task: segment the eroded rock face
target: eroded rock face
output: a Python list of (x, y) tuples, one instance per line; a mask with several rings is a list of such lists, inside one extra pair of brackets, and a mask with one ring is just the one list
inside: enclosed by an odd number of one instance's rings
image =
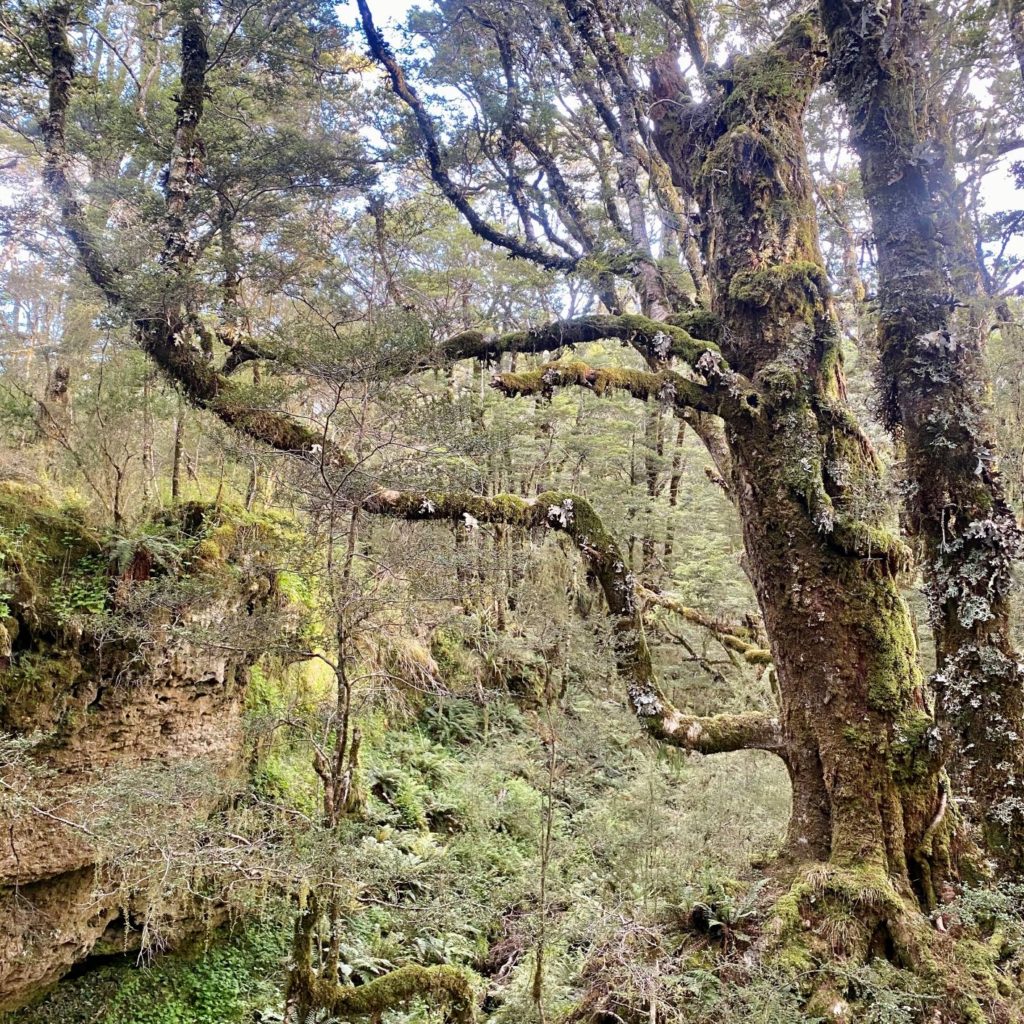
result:
[[(0, 663), (0, 732), (28, 739), (29, 747), (0, 767), (0, 1010), (9, 1010), (35, 997), (91, 953), (123, 951), (139, 947), (142, 923), (163, 942), (172, 942), (209, 924), (218, 911), (181, 893), (161, 892), (161, 851), (175, 869), (174, 821), (200, 822), (222, 803), (242, 773), (244, 697), (251, 667), (261, 653), (251, 637), (265, 632), (278, 600), (272, 577), (265, 572), (231, 572), (203, 592), (196, 606), (176, 608), (172, 629), (156, 628), (151, 642), (56, 629), (38, 592), (22, 581), (25, 598), (10, 601), (4, 629), (12, 636), (11, 656)], [(139, 835), (154, 843), (156, 864), (140, 871), (139, 888), (126, 865)], [(233, 649), (197, 640), (213, 627), (251, 638)], [(8, 593), (12, 568), (21, 572), (16, 559), (7, 557)], [(160, 827), (169, 831), (161, 847)]]
[[(48, 749), (39, 756), (53, 775), (34, 784), (29, 797), (42, 811), (20, 806), (4, 823), (5, 840), (0, 857), (0, 1008), (10, 1009), (58, 979), (73, 965), (88, 955), (102, 939), (105, 947), (130, 949), (139, 942), (139, 932), (125, 927), (143, 916), (144, 908), (122, 907), (116, 893), (105, 898), (104, 869), (96, 867), (100, 854), (91, 836), (48, 815), (86, 823), (91, 815), (82, 813), (90, 789), (112, 773), (152, 765), (163, 770), (179, 761), (226, 780), (239, 769), (243, 751), (242, 730), (243, 697), (249, 669), (224, 657), (212, 657), (195, 651), (158, 662), (149, 674), (113, 683), (87, 680), (95, 692), (85, 711), (85, 724), (73, 733), (66, 746)], [(189, 930), (190, 907), (182, 905), (180, 919), (163, 922), (168, 938)], [(212, 801), (207, 792), (197, 798), (196, 814)]]

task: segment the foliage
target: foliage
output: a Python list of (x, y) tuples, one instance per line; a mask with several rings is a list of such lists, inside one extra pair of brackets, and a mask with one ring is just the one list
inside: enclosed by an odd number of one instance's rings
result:
[(278, 994), (287, 948), (287, 924), (269, 918), (240, 928), (229, 928), (196, 942), (192, 947), (150, 961), (148, 956), (137, 962), (134, 954), (126, 953), (94, 969), (73, 983), (61, 987), (38, 1005), (17, 1012), (10, 1024), (71, 1024), (241, 1024), (255, 1020), (277, 1021)]

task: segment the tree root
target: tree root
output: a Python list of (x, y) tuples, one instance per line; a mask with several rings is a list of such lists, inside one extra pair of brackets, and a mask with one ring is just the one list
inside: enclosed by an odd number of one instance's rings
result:
[(901, 892), (881, 867), (867, 865), (848, 868), (819, 863), (805, 870), (775, 905), (774, 917), (769, 922), (762, 954), (767, 962), (776, 962), (805, 993), (807, 1015), (849, 1024), (862, 1019), (873, 996), (863, 990), (865, 974), (895, 972), (921, 993), (918, 997), (929, 1006), (928, 1024), (1006, 1024), (1024, 1019), (1024, 988), (1001, 969), (996, 948), (969, 936), (962, 927), (945, 932), (919, 910), (914, 894)]

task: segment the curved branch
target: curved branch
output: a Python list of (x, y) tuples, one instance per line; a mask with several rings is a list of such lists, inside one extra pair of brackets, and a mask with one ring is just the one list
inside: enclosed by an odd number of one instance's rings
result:
[(755, 631), (747, 627), (729, 623), (688, 606), (672, 596), (650, 590), (645, 587), (638, 587), (638, 594), (645, 605), (652, 605), (663, 608), (677, 615), (686, 621), (712, 632), (723, 646), (741, 655), (751, 665), (766, 665), (772, 663), (772, 655), (770, 651), (751, 641)]
[(344, 985), (315, 973), (312, 967), (312, 952), (320, 908), (315, 894), (311, 894), (295, 923), (295, 948), (296, 962), (289, 973), (288, 1000), (298, 1008), (300, 1020), (315, 1011), (325, 1011), (329, 1016), (343, 1019), (364, 1018), (379, 1020), (386, 1012), (423, 999), (446, 1007), (451, 1024), (472, 1024), (476, 1017), (474, 993), (469, 977), (463, 969), (448, 965), (426, 966), (412, 964), (399, 967), (360, 986)]
[(604, 593), (611, 620), (617, 672), (625, 686), (632, 709), (647, 732), (660, 741), (682, 749), (707, 754), (747, 749), (770, 750), (785, 758), (784, 740), (778, 719), (759, 712), (692, 717), (676, 709), (659, 687), (648, 647), (635, 578), (623, 559), (620, 549), (589, 502), (578, 495), (550, 491), (531, 499), (507, 494), (488, 498), (461, 492), (407, 492), (388, 490), (375, 493), (363, 501), (363, 508), (370, 513), (411, 521), (439, 520), (464, 523), (469, 529), (485, 522), (528, 529), (555, 529), (571, 537)]
[[(215, 369), (195, 347), (177, 335), (166, 321), (138, 321), (139, 339), (143, 350), (170, 377), (180, 385), (186, 397), (194, 406), (212, 413), (228, 426), (279, 451), (315, 457), (325, 443), (322, 433), (308, 428), (288, 415), (254, 406), (241, 387), (222, 372)], [(338, 451), (330, 453), (329, 461), (335, 464), (348, 463), (348, 458)]]
[[(69, 174), (71, 160), (66, 141), (67, 121), (75, 75), (75, 58), (68, 34), (72, 6), (62, 1), (49, 5), (42, 20), (50, 64), (47, 72), (48, 112), (41, 126), (45, 155), (43, 182), (58, 203), (62, 226), (77, 251), (85, 271), (110, 304), (124, 310), (133, 320), (141, 347), (180, 387), (191, 404), (214, 414), (227, 425), (278, 450), (308, 454), (318, 452), (324, 438), (286, 415), (253, 407), (235, 383), (213, 368), (187, 338), (189, 330), (184, 323), (174, 322), (166, 315), (152, 316), (135, 306), (126, 296), (120, 271), (110, 262), (98, 244)], [(198, 141), (194, 131), (200, 111), (205, 70), (205, 39), (195, 15), (190, 15), (183, 34), (183, 92), (178, 111), (178, 134), (174, 147), (188, 166), (179, 166), (176, 186), (168, 190), (168, 235), (164, 251), (165, 260), (178, 265), (188, 254), (180, 245), (186, 234), (183, 220), (191, 181), (195, 175)], [(330, 462), (337, 465), (346, 461), (341, 452), (331, 453)]]
[(408, 82), (390, 47), (375, 25), (366, 0), (357, 0), (364, 32), (373, 58), (384, 67), (388, 74), (394, 93), (409, 107), (415, 118), (422, 140), (432, 179), (444, 195), (465, 218), (474, 233), (495, 245), (508, 250), (513, 256), (525, 259), (551, 270), (573, 271), (578, 267), (580, 259), (551, 253), (530, 242), (510, 235), (489, 223), (475, 210), (447, 171), (432, 120), (415, 90)]
[(118, 271), (102, 251), (89, 225), (83, 205), (77, 196), (69, 174), (71, 161), (66, 142), (67, 119), (75, 73), (75, 58), (68, 34), (68, 27), (71, 17), (71, 4), (58, 1), (47, 8), (43, 17), (43, 26), (50, 62), (47, 76), (48, 94), (48, 112), (41, 125), (45, 156), (43, 174), (44, 183), (57, 202), (63, 227), (79, 255), (86, 273), (111, 304), (120, 304), (122, 297)]

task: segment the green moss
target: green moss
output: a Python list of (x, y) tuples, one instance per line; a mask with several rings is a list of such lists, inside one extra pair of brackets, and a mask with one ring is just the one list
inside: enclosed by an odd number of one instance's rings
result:
[(224, 556), (223, 552), (219, 545), (212, 539), (203, 539), (197, 543), (194, 549), (194, 556), (198, 559), (207, 562), (219, 562), (223, 560)]
[(720, 342), (723, 327), (721, 318), (707, 309), (698, 308), (683, 312), (672, 314), (666, 317), (666, 322), (681, 328), (694, 338), (706, 341)]
[(282, 570), (277, 573), (277, 584), (280, 594), (291, 604), (298, 605), (307, 609), (313, 609), (315, 602), (311, 578), (307, 575), (289, 570)]
[[(723, 106), (725, 113), (740, 116), (750, 109), (766, 110), (781, 104), (801, 102), (806, 90), (806, 80), (795, 74), (792, 62), (771, 50), (754, 56), (741, 56), (734, 59), (731, 66), (719, 75), (729, 80), (731, 90)], [(787, 33), (800, 31), (799, 25), (795, 19), (786, 29)]]
[(861, 751), (869, 751), (875, 748), (879, 741), (879, 736), (866, 728), (847, 726), (842, 731), (843, 738), (852, 746)]
[(910, 695), (921, 686), (920, 670), (915, 659), (916, 647), (903, 611), (892, 606), (902, 603), (902, 598), (893, 586), (889, 588), (888, 607), (882, 605), (865, 625), (870, 635), (870, 642), (873, 655), (868, 673), (867, 690), (869, 706), (875, 710), (898, 714), (908, 710)]
[(917, 708), (910, 708), (898, 718), (891, 747), (892, 769), (897, 780), (903, 783), (911, 783), (925, 778), (934, 771), (935, 755), (932, 748), (937, 733), (935, 720), (924, 711)]
[(793, 261), (755, 270), (742, 270), (733, 277), (729, 285), (729, 296), (732, 300), (756, 307), (777, 307), (781, 304), (792, 309), (807, 309), (808, 314), (818, 310), (828, 291), (827, 273), (820, 264), (808, 261)]
[[(286, 547), (297, 544), (300, 536), (292, 520), (275, 514), (252, 513), (230, 506), (182, 505), (140, 525), (129, 537), (116, 533), (105, 538), (89, 528), (79, 507), (60, 504), (40, 489), (5, 482), (0, 485), (0, 616), (10, 663), (0, 669), (0, 727), (20, 731), (36, 728), (74, 730), (77, 697), (73, 694), (87, 662), (91, 671), (112, 672), (111, 660), (131, 653), (129, 639), (106, 650), (103, 670), (95, 670), (95, 635), (99, 624), (123, 615), (132, 621), (117, 622), (116, 634), (130, 638), (150, 609), (143, 601), (141, 613), (129, 601), (126, 588), (145, 587), (158, 576), (175, 581), (174, 599), (179, 605), (192, 600), (209, 601), (216, 588), (206, 579), (211, 569), (222, 571), (226, 579), (243, 573), (247, 593), (267, 596), (272, 585), (270, 572), (259, 569), (279, 562)], [(254, 579), (262, 588), (253, 590)]]
[(459, 693), (471, 692), (479, 683), (482, 670), (481, 659), (467, 646), (467, 639), (461, 631), (449, 626), (442, 626), (431, 636), (430, 653), (436, 663), (441, 679), (452, 692)]
[(78, 609), (99, 610), (105, 601), (106, 589), (100, 540), (84, 523), (81, 510), (74, 506), (59, 505), (38, 488), (6, 482), (0, 484), (0, 568), (4, 618), (13, 617), (24, 628), (37, 632), (53, 632), (59, 619)]
[(884, 527), (880, 527), (846, 516), (837, 517), (832, 533), (833, 543), (841, 550), (858, 558), (870, 560), (877, 559), (884, 563), (893, 573), (906, 571), (912, 562), (912, 553), (907, 545), (896, 535)]
[(286, 550), (300, 550), (306, 541), (305, 535), (294, 518), (276, 511), (252, 511), (231, 503), (186, 502), (169, 510), (158, 519), (158, 525), (166, 530), (179, 533), (185, 543), (191, 542), (200, 558), (227, 562), (244, 558), (252, 560), (268, 557)]
[(772, 958), (785, 973), (793, 978), (802, 979), (806, 982), (816, 969), (817, 963), (810, 947), (806, 942), (801, 941), (799, 937), (791, 936), (781, 949), (774, 954)]
[(688, 322), (703, 332), (695, 337), (681, 320), (686, 319), (685, 315), (660, 322), (637, 314), (623, 314), (618, 317), (627, 330), (631, 329), (645, 340), (647, 348), (651, 348), (653, 339), (659, 335), (667, 337), (669, 344), (667, 353), (694, 364), (707, 350), (720, 351), (715, 337), (720, 331), (720, 322), (712, 313), (690, 314)]
[(73, 654), (59, 648), (44, 645), (40, 648), (19, 653), (8, 670), (0, 674), (0, 728), (14, 732), (49, 731), (61, 723), (69, 709), (74, 686), (81, 674), (81, 664)]
[(475, 1019), (474, 994), (469, 975), (464, 969), (446, 965), (428, 967), (412, 964), (396, 969), (359, 987), (333, 985), (314, 978), (305, 979), (315, 1004), (342, 1018), (381, 1018), (385, 1012), (422, 1001), (432, 1006), (440, 1004), (447, 1007), (449, 1020), (454, 1024), (469, 1024)]

